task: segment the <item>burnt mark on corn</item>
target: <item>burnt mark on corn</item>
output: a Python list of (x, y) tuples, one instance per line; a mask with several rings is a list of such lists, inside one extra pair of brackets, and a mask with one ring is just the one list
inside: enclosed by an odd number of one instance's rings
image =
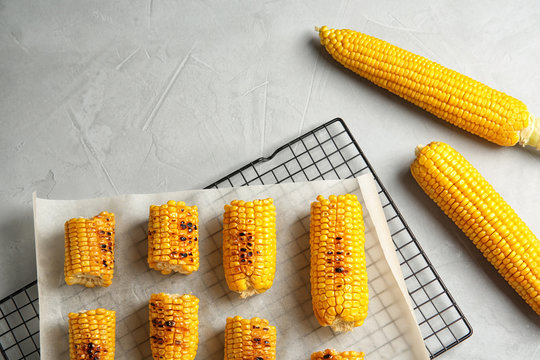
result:
[[(101, 346), (95, 344), (91, 342), (87, 343), (89, 344), (84, 344), (81, 346), (81, 350), (86, 353), (87, 357), (84, 357), (90, 360), (99, 360), (100, 358), (100, 354), (102, 351)], [(108, 351), (104, 351), (105, 353)]]

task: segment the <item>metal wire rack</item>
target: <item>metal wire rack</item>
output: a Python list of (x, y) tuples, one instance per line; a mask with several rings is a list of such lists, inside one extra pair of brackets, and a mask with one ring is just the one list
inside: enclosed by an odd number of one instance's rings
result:
[[(260, 158), (246, 165), (208, 186), (207, 188), (214, 188), (315, 180), (349, 178), (371, 173), (375, 179), (409, 293), (414, 306), (415, 313), (426, 347), (433, 359), (472, 335), (472, 328), (445, 286), (386, 190), (342, 119), (337, 118), (322, 125), (277, 149), (271, 156)], [(0, 352), (6, 360), (19, 359), (39, 359), (39, 324), (37, 282), (35, 281), (0, 301)]]

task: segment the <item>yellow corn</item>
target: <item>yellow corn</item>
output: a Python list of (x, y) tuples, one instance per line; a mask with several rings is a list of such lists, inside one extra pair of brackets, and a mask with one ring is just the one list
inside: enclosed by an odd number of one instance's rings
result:
[(320, 195), (311, 205), (310, 241), (311, 253), (311, 266), (310, 271), (312, 300), (314, 312), (321, 326), (331, 326), (334, 331), (350, 331), (354, 327), (362, 325), (367, 315), (368, 303), (368, 295), (366, 262), (364, 248), (365, 239), (364, 234), (364, 225), (361, 205), (354, 194), (338, 195), (332, 195), (327, 199)]
[(75, 218), (68, 220), (65, 224), (65, 255), (64, 270), (65, 280), (68, 285), (80, 284), (87, 287), (102, 286), (106, 287), (112, 284), (114, 265), (115, 231), (115, 218), (113, 213), (103, 212), (91, 219), (79, 218)]
[(148, 259), (149, 267), (159, 271), (163, 274), (169, 274), (173, 271), (188, 275), (199, 268), (198, 223), (198, 210), (196, 206), (188, 206), (183, 202), (177, 202), (172, 200), (161, 206), (154, 205), (150, 205), (148, 232)]
[(114, 360), (115, 354), (115, 311), (99, 308), (99, 309), (78, 313), (68, 313), (70, 354), (70, 360), (88, 360), (93, 359), (98, 360)]
[(152, 294), (149, 304), (150, 341), (153, 359), (160, 360), (191, 360), (195, 359), (198, 346), (198, 326), (199, 322), (198, 318), (199, 300), (195, 295), (181, 295), (160, 293), (158, 294)]
[(269, 198), (264, 200), (256, 200), (249, 202), (238, 200), (232, 201), (230, 205), (225, 205), (223, 224), (223, 263), (226, 280), (230, 289), (241, 294), (242, 298), (263, 292), (269, 289), (273, 283), (276, 265), (276, 228), (275, 221), (276, 215), (273, 199)]
[(326, 359), (335, 360), (364, 360), (365, 353), (361, 352), (349, 351), (339, 353), (333, 349), (326, 349), (325, 351), (321, 351), (311, 354), (311, 360), (322, 360)]
[(536, 146), (540, 150), (540, 122), (527, 109), (525, 103), (450, 69), (444, 67), (428, 59), (397, 47), (384, 41), (356, 31), (332, 29), (324, 26), (318, 29), (321, 43), (333, 57), (347, 68), (376, 84), (428, 111), (436, 116), (472, 133), (500, 145), (511, 146), (516, 144)]
[(416, 157), (411, 166), (412, 174), (421, 187), (473, 242), (476, 246), (516, 291), (533, 309), (536, 313), (540, 314), (540, 242), (527, 226), (514, 211), (475, 168), (461, 155), (447, 144), (439, 142), (434, 142), (424, 147), (418, 147)]
[(226, 321), (225, 336), (225, 360), (242, 360), (247, 359), (252, 360), (276, 360), (276, 327), (270, 326), (268, 321), (260, 318), (244, 319), (239, 316), (233, 318), (229, 317)]

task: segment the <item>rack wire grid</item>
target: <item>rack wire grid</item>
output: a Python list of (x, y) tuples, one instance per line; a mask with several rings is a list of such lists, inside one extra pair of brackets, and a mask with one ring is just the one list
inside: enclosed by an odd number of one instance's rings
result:
[[(406, 222), (365, 156), (343, 120), (337, 117), (275, 150), (271, 156), (259, 158), (206, 187), (215, 188), (330, 179), (345, 179), (369, 173), (375, 178), (385, 214), (417, 320), (427, 349), (433, 359), (472, 335), (472, 328), (432, 265)], [(35, 281), (0, 301), (0, 351), (6, 360), (19, 359), (39, 359), (39, 323), (37, 281)]]

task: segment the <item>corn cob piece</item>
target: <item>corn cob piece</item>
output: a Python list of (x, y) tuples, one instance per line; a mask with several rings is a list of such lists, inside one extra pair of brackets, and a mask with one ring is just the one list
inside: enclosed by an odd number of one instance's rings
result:
[(199, 269), (198, 222), (198, 210), (197, 206), (187, 206), (183, 201), (177, 202), (172, 200), (161, 206), (154, 205), (150, 205), (148, 232), (148, 259), (149, 267), (159, 271), (163, 274), (169, 274), (173, 271), (185, 274), (189, 274)]
[(69, 329), (70, 360), (114, 360), (115, 354), (115, 330), (116, 322), (115, 311), (100, 308), (79, 313), (69, 313), (68, 317)]
[(315, 315), (321, 326), (331, 326), (333, 330), (338, 332), (349, 331), (354, 327), (362, 325), (367, 315), (368, 300), (367, 274), (364, 247), (364, 225), (361, 205), (354, 194), (338, 195), (332, 195), (327, 199), (320, 195), (311, 205), (310, 241), (311, 255), (311, 266), (310, 271), (312, 302)]
[(243, 360), (247, 359), (260, 360), (276, 360), (276, 327), (270, 326), (268, 321), (260, 318), (244, 319), (239, 316), (233, 318), (229, 317), (226, 321), (225, 336), (225, 360)]
[(251, 202), (246, 202), (239, 200), (232, 201), (230, 205), (225, 205), (225, 210), (223, 224), (223, 262), (226, 280), (229, 287), (232, 291), (239, 292), (242, 298), (264, 292), (271, 287), (274, 279), (276, 264), (276, 241), (275, 208), (272, 198), (261, 200), (255, 200)]
[(316, 29), (319, 33), (321, 43), (331, 55), (335, 59), (347, 68), (376, 84), (409, 101), (440, 118), (499, 145), (512, 146), (516, 144), (533, 146), (540, 150), (540, 123), (528, 110), (524, 103), (512, 97), (418, 55), (414, 54), (384, 41), (356, 31), (333, 29), (324, 26)]
[(475, 168), (460, 154), (448, 145), (440, 142), (434, 142), (424, 147), (417, 147), (416, 158), (411, 166), (412, 175), (421, 187), (473, 242), (476, 246), (515, 290), (533, 309), (536, 313), (540, 315), (540, 241), (514, 211)]
[(198, 347), (198, 328), (199, 322), (198, 318), (199, 300), (195, 295), (183, 295), (159, 293), (160, 294), (152, 294), (149, 305), (150, 341), (153, 359), (167, 360), (171, 359), (191, 360), (195, 359), (196, 354)]
[(68, 220), (65, 224), (65, 255), (64, 270), (65, 280), (68, 285), (80, 284), (89, 287), (99, 286), (108, 287), (112, 283), (114, 268), (115, 226), (115, 218), (113, 213), (106, 212), (102, 212), (90, 219), (80, 218), (75, 218)]
[(311, 360), (322, 360), (326, 359), (335, 360), (364, 360), (365, 353), (361, 352), (349, 351), (339, 353), (333, 349), (325, 349), (327, 350), (316, 352), (311, 355)]

